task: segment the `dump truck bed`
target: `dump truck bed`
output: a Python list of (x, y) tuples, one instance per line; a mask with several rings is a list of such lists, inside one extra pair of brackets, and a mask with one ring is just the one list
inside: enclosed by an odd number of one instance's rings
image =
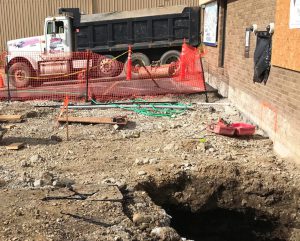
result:
[(200, 20), (200, 12), (198, 7), (174, 6), (176, 7), (164, 7), (131, 11), (104, 13), (88, 15), (81, 15), (81, 19), (76, 34), (76, 50), (81, 51), (89, 49), (95, 52), (106, 52), (123, 51), (128, 49), (128, 44), (132, 45), (133, 49), (145, 49), (171, 47), (181, 45), (184, 38), (190, 45), (197, 46), (200, 42), (199, 30)]

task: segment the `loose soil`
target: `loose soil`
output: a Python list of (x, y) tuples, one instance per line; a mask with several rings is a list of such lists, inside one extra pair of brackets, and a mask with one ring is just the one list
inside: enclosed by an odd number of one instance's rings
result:
[[(217, 121), (220, 116), (230, 122), (247, 121), (233, 106), (225, 105), (204, 106), (199, 104), (206, 99), (201, 94), (192, 96), (171, 98), (195, 106), (195, 111), (188, 111), (175, 118), (163, 118), (147, 117), (121, 110), (81, 110), (71, 111), (70, 115), (81, 116), (106, 116), (127, 115), (130, 122), (125, 128), (118, 130), (108, 125), (87, 125), (75, 124), (69, 125), (70, 141), (66, 140), (66, 125), (58, 125), (56, 119), (60, 110), (52, 108), (37, 108), (33, 105), (52, 104), (56, 103), (39, 101), (27, 102), (0, 103), (1, 114), (22, 114), (26, 117), (24, 123), (18, 123), (4, 135), (0, 147), (0, 240), (28, 241), (57, 240), (189, 240), (281, 240), (300, 241), (300, 171), (299, 166), (277, 156), (273, 151), (272, 141), (259, 129), (254, 137), (234, 138), (217, 135), (203, 129), (213, 120)], [(25, 147), (19, 151), (6, 150), (5, 146), (17, 142), (25, 142)], [(210, 102), (227, 103), (226, 99), (210, 96)]]

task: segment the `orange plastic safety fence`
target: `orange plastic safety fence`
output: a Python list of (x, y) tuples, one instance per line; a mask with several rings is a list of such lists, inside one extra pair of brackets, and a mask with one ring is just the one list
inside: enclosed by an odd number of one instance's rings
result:
[[(179, 60), (163, 65), (157, 64), (149, 66), (138, 65), (134, 66), (130, 65), (131, 61), (127, 61), (126, 64), (104, 56), (90, 52), (52, 53), (45, 54), (38, 52), (20, 52), (8, 53), (7, 80), (2, 87), (0, 78), (0, 99), (8, 98), (8, 92), (11, 100), (31, 100), (35, 99), (58, 100), (62, 100), (67, 96), (72, 100), (96, 99), (103, 100), (108, 100), (122, 98), (129, 98), (141, 96), (152, 96), (170, 94), (185, 94), (205, 91), (205, 87), (200, 59), (200, 55), (197, 49), (184, 44), (182, 48), (182, 53)], [(128, 75), (128, 70), (132, 71)]]
[[(5, 71), (6, 55), (7, 54), (4, 50), (4, 52), (0, 52), (0, 89), (3, 89), (5, 86)], [(0, 95), (0, 99), (4, 98), (4, 99), (8, 97), (6, 96), (1, 97)]]

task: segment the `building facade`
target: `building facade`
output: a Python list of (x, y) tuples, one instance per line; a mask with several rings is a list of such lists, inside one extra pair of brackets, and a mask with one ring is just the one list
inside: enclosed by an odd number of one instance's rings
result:
[[(300, 48), (298, 43), (300, 42), (300, 29), (289, 29), (290, 0), (226, 0), (218, 2), (218, 17), (217, 44), (214, 46), (207, 46), (207, 54), (205, 59), (206, 79), (212, 86), (216, 87), (223, 96), (227, 96), (247, 117), (262, 128), (274, 142), (274, 147), (277, 152), (285, 157), (289, 157), (300, 163), (300, 84)], [(254, 68), (254, 56), (257, 38), (254, 33), (250, 32), (250, 41), (249, 56), (245, 58), (246, 29), (255, 24), (258, 26), (258, 30), (265, 30), (270, 23), (275, 23), (275, 29), (272, 39), (273, 43), (270, 74), (266, 84), (253, 82)]]

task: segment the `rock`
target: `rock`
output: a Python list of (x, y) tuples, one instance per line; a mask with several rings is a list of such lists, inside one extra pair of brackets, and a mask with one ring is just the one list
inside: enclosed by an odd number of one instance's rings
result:
[(0, 188), (6, 186), (6, 181), (4, 179), (0, 179)]
[(209, 147), (208, 152), (212, 153), (216, 151), (214, 148), (210, 148)]
[(23, 160), (22, 162), (21, 160), (21, 167), (30, 167), (30, 163), (26, 162), (28, 161)]
[(142, 209), (146, 207), (148, 205), (145, 203), (136, 203), (137, 210), (138, 209)]
[(182, 161), (183, 160), (187, 160), (188, 159), (188, 155), (183, 153), (184, 154), (181, 154)]
[(42, 187), (43, 185), (43, 181), (44, 180), (38, 179), (34, 181), (33, 186), (36, 187)]
[(151, 231), (151, 235), (155, 237), (160, 241), (180, 241), (181, 239), (181, 238), (173, 228), (169, 227), (156, 227)]
[(205, 152), (206, 148), (205, 147), (205, 143), (203, 142), (199, 142), (196, 148), (198, 151)]
[(159, 158), (151, 158), (149, 161), (150, 164), (157, 164), (159, 162), (158, 159)]
[(30, 111), (26, 113), (26, 117), (29, 118), (33, 118), (38, 117), (38, 112), (36, 111)]
[(263, 137), (268, 138), (268, 134), (263, 130), (261, 129), (257, 129), (255, 132), (255, 134)]
[(26, 172), (25, 171), (22, 175), (21, 180), (26, 183), (32, 183), (33, 185), (34, 179)]
[(116, 124), (114, 126), (113, 124), (113, 129), (116, 130), (120, 129), (120, 126)]
[(136, 165), (142, 165), (143, 164), (143, 160), (139, 159), (136, 159), (135, 162)]
[(233, 116), (238, 114), (238, 112), (231, 106), (224, 106), (224, 112), (226, 115)]
[(56, 187), (71, 187), (74, 183), (75, 185), (75, 181), (72, 180), (67, 178), (63, 178), (61, 179), (60, 179), (53, 181), (52, 185)]
[(140, 176), (141, 176), (148, 174), (144, 171), (139, 171), (138, 174)]
[(124, 133), (122, 134), (124, 139), (137, 138), (141, 137), (140, 136), (140, 132), (136, 131), (130, 131), (132, 132)]
[(107, 178), (103, 180), (102, 183), (103, 184), (115, 184), (116, 182), (117, 181), (113, 178)]
[(40, 178), (42, 179), (44, 185), (52, 185), (52, 184), (54, 180), (54, 175), (52, 173), (48, 172), (44, 172), (40, 174)]
[(58, 136), (54, 135), (51, 135), (50, 138), (51, 141), (60, 142), (62, 142), (62, 138)]
[(172, 143), (169, 144), (164, 147), (164, 149), (165, 151), (174, 149), (175, 145)]
[(139, 225), (145, 223), (145, 224), (149, 224), (152, 220), (151, 216), (142, 214), (143, 213), (135, 213), (134, 215), (133, 213), (133, 217), (132, 220), (134, 224)]
[(151, 158), (144, 158), (143, 160), (143, 164), (149, 164), (149, 159)]
[(216, 111), (217, 110), (213, 107), (211, 105), (208, 109), (210, 113), (215, 113)]
[(122, 238), (119, 236), (115, 236), (114, 239), (114, 241), (122, 241)]
[(241, 203), (242, 206), (246, 206), (248, 202), (246, 201), (248, 200), (243, 199)]
[(43, 160), (43, 158), (38, 154), (34, 154), (36, 155), (31, 156), (30, 161), (32, 163), (36, 163)]
[(229, 155), (225, 156), (224, 159), (226, 161), (233, 161), (234, 159), (230, 153)]
[(63, 219), (59, 218), (57, 218), (56, 221), (58, 223), (62, 223), (63, 221)]

